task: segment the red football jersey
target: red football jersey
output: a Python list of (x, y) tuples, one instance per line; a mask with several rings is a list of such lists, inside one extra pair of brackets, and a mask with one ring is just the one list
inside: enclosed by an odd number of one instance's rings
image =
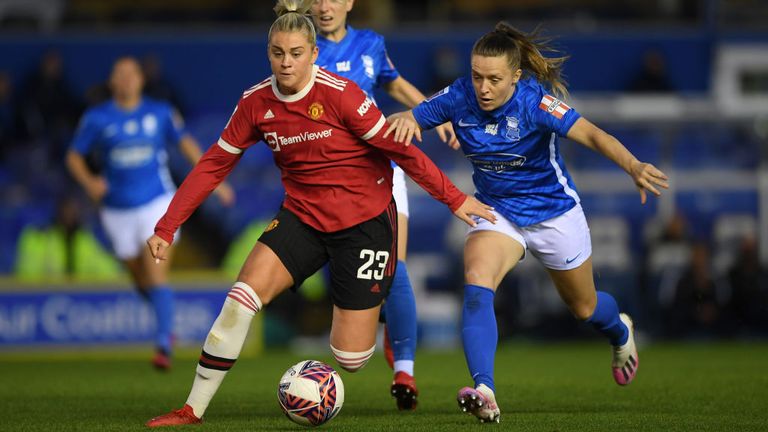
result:
[(455, 211), (466, 198), (416, 145), (407, 146), (382, 136), (386, 128), (386, 119), (370, 98), (353, 82), (314, 66), (311, 79), (305, 88), (293, 95), (282, 95), (273, 76), (245, 91), (216, 145), (212, 146), (178, 190), (167, 212), (155, 228), (158, 234), (168, 241), (178, 227), (231, 170), (241, 153), (255, 143), (263, 141), (272, 149), (275, 163), (279, 167), (286, 194), (284, 206), (298, 216), (301, 221), (322, 232), (333, 232), (353, 226), (379, 215), (390, 202), (392, 195), (392, 159), (415, 181), (432, 195)]

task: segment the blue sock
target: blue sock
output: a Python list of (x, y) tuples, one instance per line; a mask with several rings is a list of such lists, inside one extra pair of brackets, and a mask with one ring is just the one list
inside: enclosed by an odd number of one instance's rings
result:
[(383, 307), (386, 324), (395, 361), (402, 360), (414, 360), (417, 341), (417, 317), (414, 293), (409, 278), (405, 262), (398, 261), (392, 285), (386, 301)]
[(612, 345), (617, 346), (624, 345), (627, 341), (629, 333), (628, 329), (620, 319), (618, 306), (616, 301), (610, 294), (601, 291), (597, 291), (597, 301), (595, 309), (592, 316), (585, 321), (592, 324), (594, 328), (607, 337)]
[(156, 346), (161, 349), (170, 354), (172, 346), (171, 341), (173, 329), (174, 311), (174, 298), (173, 291), (167, 286), (155, 286), (149, 290), (149, 298), (156, 316), (157, 327), (156, 340)]
[(494, 308), (495, 293), (490, 289), (474, 285), (466, 284), (464, 290), (464, 297), (462, 317), (462, 339), (465, 356), (470, 373), (475, 382), (475, 388), (483, 383), (495, 392), (495, 388), (493, 375), (494, 369), (494, 359), (498, 341), (498, 332)]

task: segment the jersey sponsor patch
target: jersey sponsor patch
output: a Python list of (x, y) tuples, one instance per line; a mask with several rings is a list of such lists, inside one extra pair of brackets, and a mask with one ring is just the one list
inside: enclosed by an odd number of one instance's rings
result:
[(481, 171), (499, 173), (513, 171), (523, 166), (527, 160), (526, 156), (510, 153), (488, 153), (484, 154), (468, 154), (466, 156), (471, 162), (475, 168)]
[(559, 119), (562, 119), (563, 117), (571, 108), (566, 104), (560, 100), (550, 95), (544, 95), (540, 101), (539, 108), (545, 111)]
[(275, 152), (279, 152), (282, 148), (290, 145), (313, 141), (332, 137), (333, 130), (329, 128), (321, 131), (313, 132), (305, 131), (293, 136), (284, 137), (277, 134), (277, 132), (264, 132), (264, 142)]

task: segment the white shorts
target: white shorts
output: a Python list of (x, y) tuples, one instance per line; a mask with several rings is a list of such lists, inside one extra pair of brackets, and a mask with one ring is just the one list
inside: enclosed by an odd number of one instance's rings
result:
[[(111, 242), (116, 256), (122, 260), (132, 259), (139, 256), (143, 248), (147, 248), (146, 242), (154, 233), (154, 228), (158, 221), (165, 213), (174, 194), (166, 194), (158, 197), (148, 203), (138, 207), (126, 209), (103, 208), (100, 213), (102, 225)], [(179, 234), (178, 231), (174, 238), (174, 243), (178, 240)]]
[(499, 232), (508, 236), (521, 244), (526, 252), (530, 251), (547, 268), (555, 270), (567, 270), (577, 268), (591, 256), (592, 248), (589, 228), (582, 208), (579, 203), (573, 208), (561, 215), (537, 224), (525, 227), (519, 227), (494, 210), (493, 212), (498, 219), (495, 225), (481, 218), (474, 218), (477, 222), (477, 226), (469, 228), (468, 234), (476, 231), (487, 230)]
[(393, 186), (392, 191), (396, 204), (398, 213), (408, 217), (409, 213), (407, 190), (404, 171), (398, 165), (393, 168), (394, 173), (393, 176)]

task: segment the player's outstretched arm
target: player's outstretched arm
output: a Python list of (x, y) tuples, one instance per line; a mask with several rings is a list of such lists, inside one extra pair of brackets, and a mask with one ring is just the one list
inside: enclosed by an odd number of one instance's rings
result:
[(494, 224), (496, 223), (496, 216), (492, 213), (493, 207), (483, 203), (472, 196), (467, 195), (467, 198), (459, 208), (454, 213), (454, 215), (472, 227), (477, 225), (476, 221), (471, 216), (476, 216), (485, 219)]
[(387, 138), (390, 133), (394, 133), (393, 138), (396, 142), (403, 143), (408, 147), (411, 143), (413, 138), (420, 142), (422, 141), (421, 130), (414, 117), (411, 110), (410, 110), (390, 115), (387, 119), (389, 125), (382, 138)]
[[(400, 75), (398, 78), (389, 83), (385, 84), (385, 88), (390, 96), (407, 107), (412, 109), (427, 98), (414, 86)], [(460, 146), (450, 121), (434, 127), (441, 141), (447, 144), (456, 151)]]
[(645, 204), (647, 197), (646, 190), (657, 196), (661, 195), (660, 188), (669, 189), (668, 176), (652, 164), (640, 161), (618, 140), (582, 117), (577, 120), (568, 132), (567, 137), (605, 156), (621, 167), (633, 180), (641, 196), (641, 203)]
[[(191, 135), (187, 133), (183, 135), (179, 143), (179, 147), (181, 152), (193, 167), (199, 161), (203, 154), (201, 150), (198, 141)], [(217, 195), (223, 205), (229, 207), (233, 205), (235, 201), (235, 194), (233, 189), (225, 180), (212, 192)]]

